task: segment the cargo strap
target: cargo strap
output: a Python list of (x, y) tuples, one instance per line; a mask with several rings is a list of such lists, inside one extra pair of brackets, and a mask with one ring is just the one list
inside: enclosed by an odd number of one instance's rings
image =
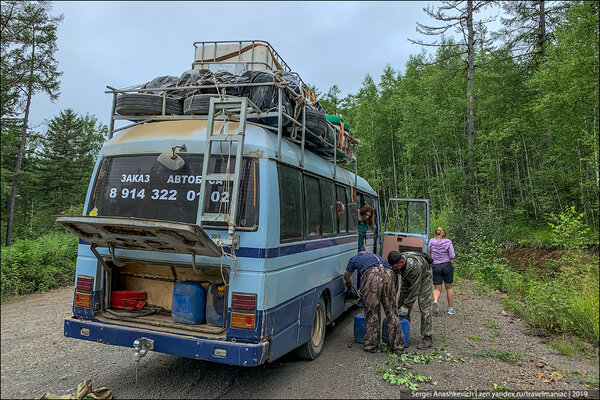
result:
[[(273, 79), (274, 84), (276, 87), (284, 89), (290, 98), (294, 101), (295, 105), (294, 114), (293, 118), (297, 121), (303, 108), (304, 108), (306, 104), (306, 100), (302, 93), (296, 93), (288, 87), (290, 82), (285, 80), (281, 72), (275, 72)], [(292, 129), (289, 137), (293, 140), (295, 140), (297, 136), (297, 124), (293, 121)]]

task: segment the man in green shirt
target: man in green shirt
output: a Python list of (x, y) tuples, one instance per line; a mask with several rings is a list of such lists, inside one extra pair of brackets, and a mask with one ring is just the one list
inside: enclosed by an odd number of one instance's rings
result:
[(427, 349), (432, 347), (432, 321), (431, 312), (433, 300), (433, 278), (431, 268), (429, 264), (422, 254), (412, 251), (401, 253), (395, 251), (391, 251), (388, 256), (388, 262), (402, 279), (400, 294), (398, 300), (399, 312), (399, 316), (404, 318), (409, 319), (411, 307), (417, 300), (421, 314), (421, 333), (423, 338), (417, 349)]

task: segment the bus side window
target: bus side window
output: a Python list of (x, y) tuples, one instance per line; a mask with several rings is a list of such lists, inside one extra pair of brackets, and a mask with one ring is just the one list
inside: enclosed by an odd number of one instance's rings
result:
[(335, 188), (332, 181), (322, 179), (320, 180), (321, 200), (321, 207), (323, 218), (322, 234), (325, 236), (331, 236), (335, 234), (336, 209), (335, 208)]
[(278, 171), (280, 210), (280, 241), (301, 240), (303, 236), (303, 214), (302, 176), (299, 170), (294, 169), (278, 163)]
[(367, 204), (372, 206), (374, 210), (373, 218), (373, 227), (368, 226), (368, 231), (374, 231), (372, 230), (376, 229), (377, 223), (377, 210), (374, 198), (370, 196), (366, 196), (366, 204)]
[(338, 233), (347, 233), (347, 216), (348, 214), (346, 196), (345, 192), (346, 192), (344, 187), (336, 185), (336, 190), (337, 198), (336, 205), (337, 229)]
[(319, 189), (319, 183), (318, 179), (308, 176), (304, 176), (305, 183), (306, 215), (306, 226), (305, 235), (309, 238), (316, 238), (322, 236), (321, 221), (321, 203)]
[(348, 203), (348, 232), (357, 232), (358, 216), (358, 208), (357, 204), (358, 200), (357, 197), (357, 193), (350, 190), (350, 188), (346, 188), (346, 195)]

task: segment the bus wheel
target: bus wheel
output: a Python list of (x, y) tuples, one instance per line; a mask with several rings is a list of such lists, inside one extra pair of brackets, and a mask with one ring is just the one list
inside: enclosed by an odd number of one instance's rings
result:
[(315, 310), (315, 314), (311, 334), (309, 341), (298, 348), (298, 354), (302, 359), (312, 360), (316, 359), (320, 354), (323, 348), (326, 330), (326, 307), (324, 298), (321, 296)]

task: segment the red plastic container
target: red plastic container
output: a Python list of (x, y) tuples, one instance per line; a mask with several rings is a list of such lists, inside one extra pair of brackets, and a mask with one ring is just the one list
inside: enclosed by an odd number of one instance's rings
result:
[(143, 308), (146, 304), (145, 300), (147, 299), (147, 292), (137, 292), (133, 290), (122, 290), (120, 291), (113, 291), (111, 294), (111, 308), (116, 308), (130, 310), (139, 309)]

